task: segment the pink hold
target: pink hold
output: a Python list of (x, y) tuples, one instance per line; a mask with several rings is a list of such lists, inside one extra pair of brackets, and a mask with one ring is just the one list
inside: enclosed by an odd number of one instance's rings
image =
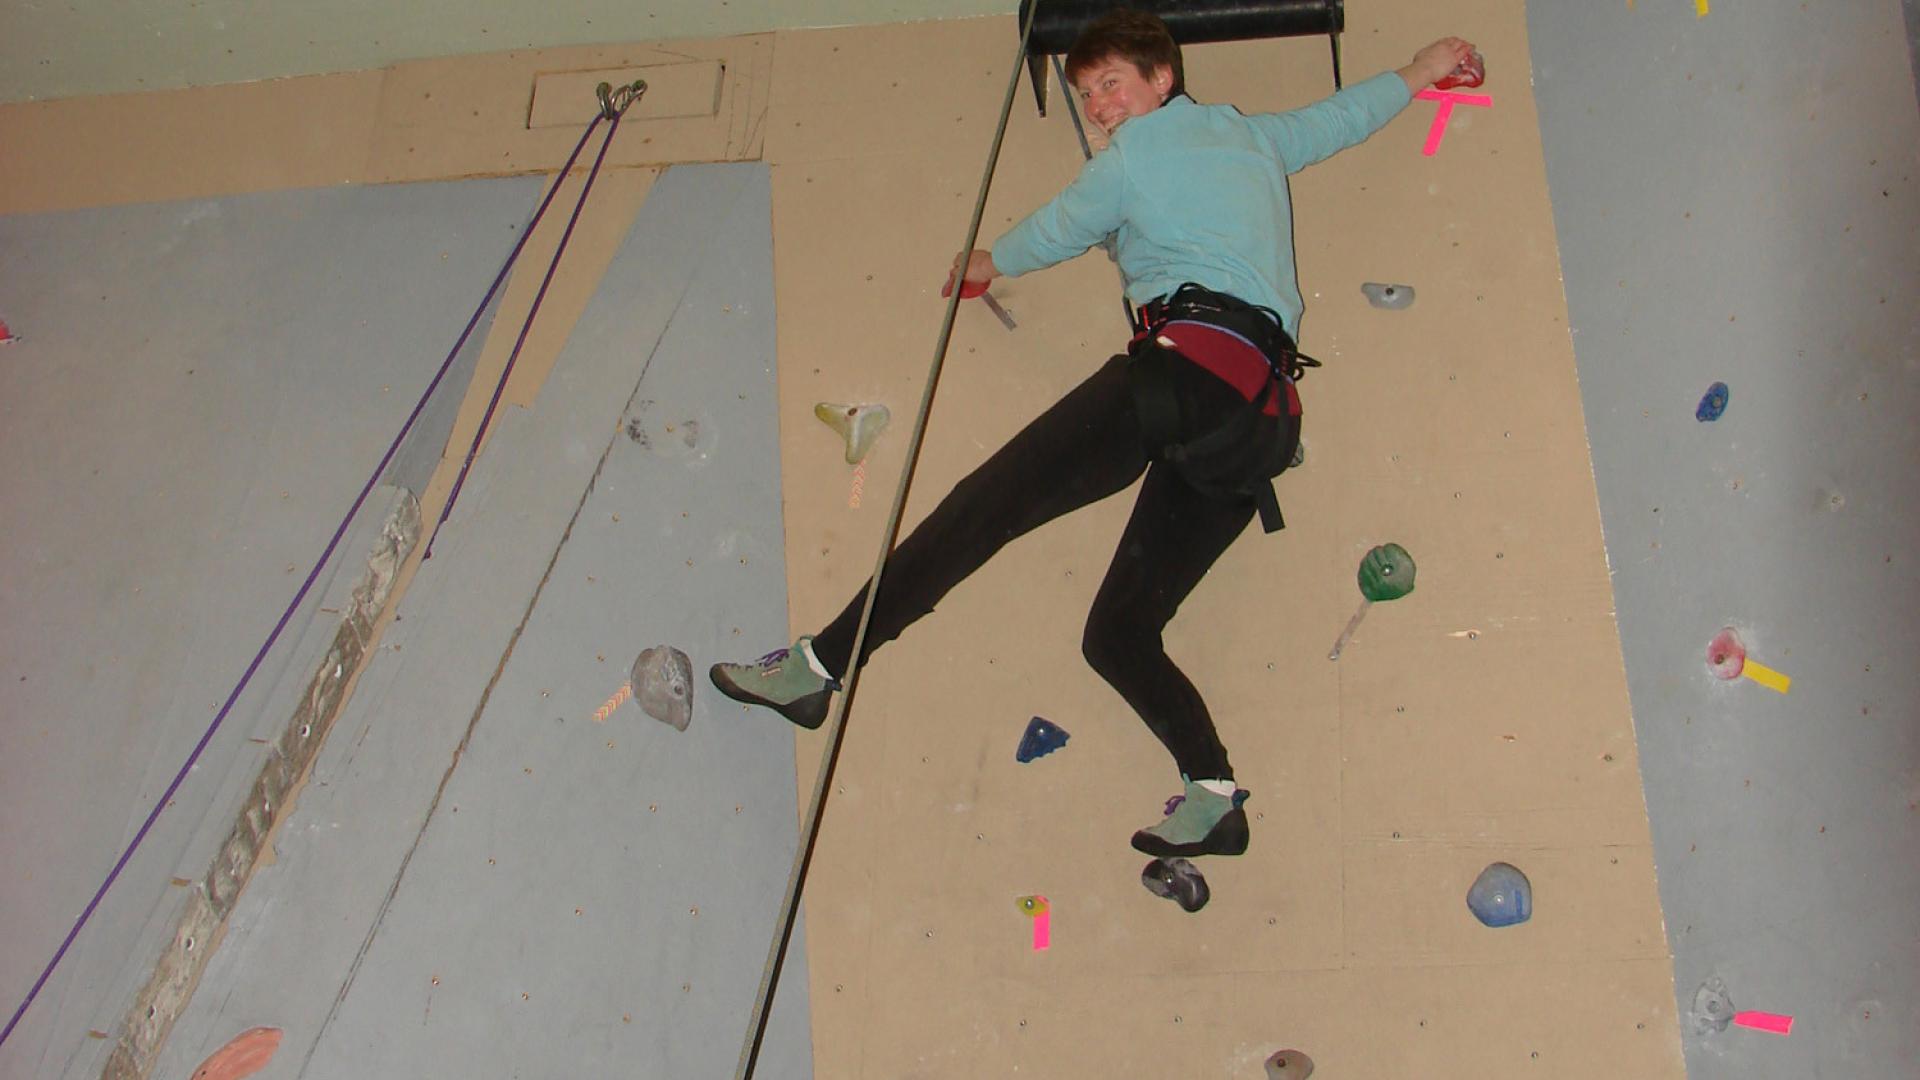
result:
[(14, 340), (10, 330), (4, 320), (0, 320), (0, 344), (8, 343)]
[(1709, 642), (1706, 653), (1706, 662), (1713, 675), (1722, 680), (1735, 680), (1743, 673), (1747, 650), (1737, 631), (1731, 627), (1724, 627)]

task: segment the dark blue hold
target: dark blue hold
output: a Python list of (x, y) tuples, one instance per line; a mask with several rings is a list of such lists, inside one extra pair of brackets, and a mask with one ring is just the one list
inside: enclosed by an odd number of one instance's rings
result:
[(1723, 382), (1715, 382), (1708, 389), (1696, 408), (1696, 420), (1703, 422), (1715, 421), (1721, 417), (1729, 401), (1729, 387)]
[(1016, 752), (1016, 760), (1021, 763), (1027, 763), (1063, 747), (1069, 739), (1069, 733), (1041, 717), (1035, 716), (1030, 720)]
[(1494, 862), (1484, 869), (1471, 887), (1466, 898), (1467, 906), (1484, 925), (1497, 928), (1524, 923), (1530, 919), (1532, 910), (1531, 886), (1525, 874), (1506, 862)]

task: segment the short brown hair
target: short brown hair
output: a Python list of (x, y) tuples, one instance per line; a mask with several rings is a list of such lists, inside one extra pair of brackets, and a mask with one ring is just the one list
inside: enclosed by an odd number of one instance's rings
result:
[(1111, 58), (1117, 58), (1132, 63), (1143, 77), (1150, 77), (1155, 68), (1164, 65), (1171, 69), (1174, 81), (1168, 97), (1184, 93), (1184, 76), (1181, 52), (1164, 22), (1153, 14), (1118, 8), (1089, 22), (1080, 32), (1066, 57), (1064, 70), (1070, 85), (1087, 70)]

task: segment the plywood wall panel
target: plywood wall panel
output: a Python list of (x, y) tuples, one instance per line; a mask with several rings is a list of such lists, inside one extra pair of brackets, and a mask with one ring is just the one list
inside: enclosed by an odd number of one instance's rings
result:
[[(598, 108), (589, 86), (580, 96), (577, 125), (528, 127), (536, 79), (544, 74), (713, 60), (724, 65), (719, 103), (712, 116), (650, 118), (636, 111), (623, 125), (606, 161), (616, 167), (692, 161), (743, 161), (758, 155), (755, 139), (771, 42), (766, 34), (676, 43), (671, 46), (591, 46), (405, 62), (386, 70), (367, 166), (368, 178), (383, 181), (554, 170), (561, 165)], [(580, 162), (590, 165), (597, 139)]]
[(381, 94), (382, 72), (364, 72), (348, 75), (287, 79), (242, 85), (0, 106), (0, 212), (16, 213), (189, 198), (361, 181), (367, 135)]
[[(1277, 538), (1251, 534), (1225, 556), (1166, 633), (1169, 648), (1206, 692), (1256, 816), (1253, 854), (1209, 866), (1216, 899), (1192, 919), (1142, 891), (1126, 837), (1178, 786), (1156, 741), (1077, 656), (1081, 621), (1127, 515), (1124, 495), (1015, 541), (865, 672), (809, 890), (815, 922), (816, 1067), (849, 1075), (1092, 1075), (1168, 1054), (1209, 1075), (1257, 1075), (1259, 1039), (1316, 1027), (1311, 1017), (1229, 997), (1174, 1020), (1162, 1001), (1219, 994), (1233, 970), (1298, 982), (1304, 997), (1364, 1012), (1377, 991), (1352, 973), (1408, 983), (1394, 1007), (1483, 993), (1481, 983), (1563, 988), (1572, 969), (1599, 962), (1633, 986), (1628, 1011), (1639, 1024), (1669, 994), (1631, 737), (1535, 134), (1519, 71), (1489, 89), (1516, 104), (1457, 124), (1436, 158), (1419, 154), (1433, 107), (1418, 104), (1365, 145), (1297, 178), (1306, 349), (1329, 362), (1306, 382), (1308, 463), (1280, 487), (1291, 527)], [(866, 500), (885, 499), (942, 310), (932, 292), (961, 237), (1011, 55), (1012, 19), (780, 36), (767, 148), (774, 165), (782, 361), (782, 408), (795, 632), (811, 632), (833, 615), (871, 568), (882, 506), (849, 511), (837, 445), (805, 413), (835, 385), (882, 395), (898, 425), (868, 466)], [(1022, 324), (1009, 335), (975, 305), (963, 304), (905, 520), (909, 527), (959, 478), (1123, 341), (1113, 268), (1097, 255), (994, 287)], [(1404, 1013), (1405, 1036), (1347, 1019), (1321, 1036), (1362, 1075), (1396, 1075), (1439, 1052), (1492, 1076), (1534, 1067), (1534, 1049), (1581, 1075), (1574, 1046), (1600, 1043), (1611, 1028), (1533, 1014), (1524, 1029), (1483, 1010), (1432, 1038)], [(1189, 50), (1189, 82), (1202, 97), (1257, 108), (1304, 104), (1327, 90), (1324, 43), (1297, 41)], [(987, 210), (982, 246), (1074, 175), (1080, 155), (1055, 90), (1055, 116), (1037, 118), (1023, 84)], [(1472, 921), (1461, 900), (1474, 873), (1502, 856), (1535, 868), (1557, 897), (1583, 897), (1503, 939)], [(1370, 544), (1405, 542), (1422, 565), (1415, 595), (1375, 609), (1338, 665), (1323, 657), (1360, 598), (1352, 577)], [(1399, 62), (1430, 37), (1388, 10), (1347, 36), (1350, 79)], [(1024, 766), (1011, 760), (1022, 725), (1037, 713), (1074, 733), (1067, 749)], [(1053, 901), (1054, 946), (1033, 954), (1012, 899), (1033, 891)], [(1502, 11), (1468, 32), (1494, 55), (1525, 56), (1518, 16)], [(1420, 301), (1402, 313), (1367, 307), (1357, 286), (1371, 279), (1415, 284)], [(1677, 1075), (1670, 1018), (1645, 1043), (1646, 1075)]]

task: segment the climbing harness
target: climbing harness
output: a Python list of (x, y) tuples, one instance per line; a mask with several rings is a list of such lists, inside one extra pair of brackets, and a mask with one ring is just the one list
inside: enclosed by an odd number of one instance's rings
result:
[[(1141, 306), (1130, 345), (1128, 371), (1136, 411), (1149, 458), (1173, 465), (1190, 485), (1210, 497), (1233, 501), (1252, 498), (1267, 534), (1285, 527), (1271, 481), (1289, 466), (1298, 443), (1301, 406), (1296, 386), (1308, 368), (1321, 366), (1318, 360), (1298, 352), (1275, 312), (1187, 282), (1170, 295)], [(1183, 418), (1174, 380), (1177, 365), (1197, 365), (1235, 388), (1248, 403), (1209, 430), (1191, 431)]]
[(430, 555), (433, 536), (446, 520), (490, 422), (507, 381), (605, 156), (623, 113), (644, 93), (644, 83), (636, 83), (617, 94), (599, 94), (602, 108), (588, 124), (476, 308), (302, 582), (203, 733), (92, 896), (1, 1031), (0, 1047), (8, 1040), (181, 787), (316, 584), (353, 522), (482, 320), (600, 121), (609, 121), (600, 149), (535, 299), (527, 313), (512, 353), (494, 388), (488, 408), (425, 550)]

